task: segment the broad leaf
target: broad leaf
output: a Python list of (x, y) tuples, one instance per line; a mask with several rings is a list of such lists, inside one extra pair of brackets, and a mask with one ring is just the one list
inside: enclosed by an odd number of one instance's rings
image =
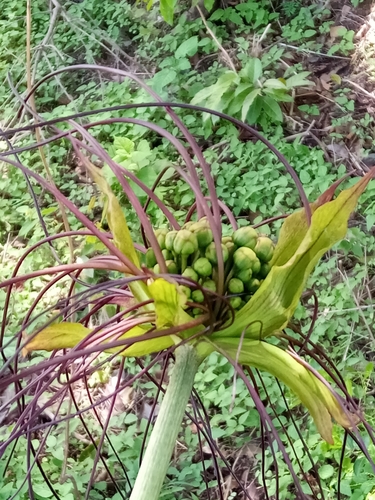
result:
[[(132, 357), (138, 357), (161, 351), (173, 345), (174, 342), (171, 336), (163, 336), (156, 338), (143, 341), (136, 338), (140, 338), (150, 330), (151, 324), (148, 329), (137, 326), (132, 328), (119, 337), (110, 338), (106, 337), (105, 341), (99, 341), (103, 336), (110, 333), (110, 329), (104, 330), (85, 343), (85, 347), (96, 345), (102, 347), (103, 351), (111, 353), (118, 353), (123, 356)], [(24, 357), (30, 352), (38, 350), (50, 351), (76, 347), (81, 342), (93, 331), (78, 323), (61, 323), (47, 327), (31, 339), (26, 345), (23, 350)], [(126, 339), (138, 339), (134, 343), (128, 346), (112, 348), (106, 348), (106, 344), (116, 340), (123, 340)], [(117, 323), (116, 332), (120, 326)], [(124, 330), (126, 328), (124, 323)]]
[(356, 424), (358, 420), (354, 415), (347, 414), (329, 388), (309, 371), (306, 367), (301, 364), (288, 353), (277, 347), (266, 343), (244, 339), (239, 350), (239, 344), (237, 339), (223, 339), (213, 341), (219, 350), (234, 360), (237, 359), (240, 364), (248, 365), (258, 369), (266, 371), (280, 380), (295, 394), (310, 413), (322, 437), (333, 445), (331, 415), (342, 427), (349, 428)]
[(256, 97), (261, 93), (261, 89), (254, 89), (253, 91), (248, 94), (245, 98), (243, 102), (242, 108), (241, 119), (243, 121), (245, 121), (249, 111), (250, 107), (253, 103)]
[(274, 98), (273, 98), (269, 96), (265, 96), (262, 98), (263, 104), (263, 108), (266, 113), (273, 121), (277, 121), (281, 122), (283, 119), (283, 115), (281, 109), (279, 105)]
[(182, 42), (179, 46), (174, 54), (176, 58), (186, 57), (190, 57), (196, 54), (196, 53), (198, 49), (198, 36), (193, 36)]
[(262, 75), (263, 70), (261, 61), (257, 58), (251, 58), (241, 72), (241, 75), (247, 76), (252, 84), (256, 84), (259, 79)]
[(304, 71), (292, 76), (287, 79), (286, 80), (286, 87), (289, 89), (300, 86), (315, 86), (315, 83), (306, 79), (306, 78), (310, 73), (311, 72)]
[[(281, 231), (281, 237), (276, 249), (272, 269), (259, 289), (245, 306), (239, 311), (233, 324), (214, 335), (218, 337), (240, 336), (245, 329), (247, 338), (258, 339), (277, 333), (286, 327), (298, 304), (302, 292), (309, 275), (321, 256), (345, 236), (347, 229), (347, 221), (365, 187), (375, 174), (375, 168), (351, 188), (344, 191), (333, 201), (319, 205), (320, 201), (316, 202), (317, 206), (313, 213), (310, 227), (308, 229), (304, 211), (298, 212), (287, 218), (284, 224), (286, 228)], [(320, 199), (324, 199), (325, 193)]]
[(160, 0), (160, 12), (166, 22), (171, 25), (173, 24), (174, 11), (175, 7), (175, 0)]

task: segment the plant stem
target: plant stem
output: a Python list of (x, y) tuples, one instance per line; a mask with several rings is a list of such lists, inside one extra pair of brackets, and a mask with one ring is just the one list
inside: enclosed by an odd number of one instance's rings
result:
[(129, 500), (158, 500), (163, 483), (165, 479), (182, 421), (194, 382), (195, 375), (199, 365), (198, 355), (194, 347), (187, 345), (182, 345), (175, 350), (175, 365), (154, 427), (131, 495)]

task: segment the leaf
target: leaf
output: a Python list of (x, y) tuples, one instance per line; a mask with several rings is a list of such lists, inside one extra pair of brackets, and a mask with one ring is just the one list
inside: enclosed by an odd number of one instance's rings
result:
[(266, 87), (274, 89), (285, 89), (287, 88), (285, 83), (278, 79), (269, 79), (265, 81), (263, 85)]
[(94, 180), (107, 199), (107, 204), (106, 217), (113, 236), (114, 245), (134, 264), (138, 267), (140, 267), (139, 261), (128, 227), (125, 216), (117, 199), (99, 168), (96, 167), (88, 161), (87, 166)]
[[(113, 338), (108, 338), (112, 327), (110, 327), (100, 332), (92, 339), (88, 339), (85, 343), (85, 347), (89, 347), (95, 345), (99, 345), (104, 352), (115, 353), (128, 357), (138, 357), (161, 351), (173, 345), (174, 342), (171, 336), (163, 336), (143, 341), (138, 340), (131, 344), (113, 348), (106, 347), (107, 344), (114, 340), (134, 339), (140, 338), (151, 330), (151, 324), (148, 328), (144, 328), (137, 326), (132, 328), (119, 337)], [(78, 323), (62, 323), (52, 325), (46, 328), (33, 337), (25, 346), (22, 353), (24, 357), (29, 353), (38, 350), (50, 351), (64, 349), (73, 348), (85, 339), (93, 331)], [(104, 335), (106, 335), (106, 342), (98, 342)], [(120, 324), (116, 324), (116, 331), (117, 333)], [(126, 328), (126, 323), (124, 323), (124, 331)]]
[(310, 72), (304, 71), (299, 73), (288, 78), (285, 83), (287, 88), (290, 89), (300, 86), (315, 86), (314, 82), (310, 81), (305, 78), (309, 75), (310, 75)]
[(244, 339), (239, 348), (238, 340), (227, 338), (218, 340), (212, 335), (213, 343), (219, 351), (230, 356), (233, 360), (237, 359), (240, 364), (248, 365), (255, 368), (266, 371), (283, 382), (298, 398), (310, 413), (322, 437), (328, 442), (333, 444), (331, 415), (342, 427), (349, 428), (359, 420), (353, 415), (348, 416), (336, 398), (329, 389), (304, 366), (295, 359), (288, 353), (277, 347), (266, 343), (252, 340)]
[(173, 24), (174, 11), (175, 7), (175, 0), (160, 0), (160, 12), (162, 16), (167, 23), (171, 25)]
[[(174, 282), (170, 282), (158, 277), (153, 283), (148, 286), (151, 295), (154, 299), (156, 319), (156, 325), (159, 330), (165, 328), (187, 324), (192, 320), (191, 316), (185, 312), (184, 307), (187, 300), (186, 296)], [(194, 327), (192, 328), (188, 328), (180, 334), (185, 338), (187, 338), (198, 332), (202, 327)]]
[(156, 93), (161, 94), (164, 88), (176, 80), (177, 72), (169, 67), (157, 72), (150, 81), (151, 86)]
[(251, 58), (241, 73), (241, 74), (245, 74), (249, 79), (252, 84), (258, 83), (257, 82), (262, 75), (263, 70), (261, 61), (257, 58)]
[(272, 120), (272, 121), (276, 121), (280, 122), (283, 121), (283, 115), (280, 107), (276, 100), (269, 96), (264, 96), (263, 99), (263, 107), (266, 113)]
[(333, 466), (328, 464), (321, 466), (318, 471), (319, 475), (321, 479), (327, 479), (331, 477), (335, 474), (335, 470)]
[(241, 119), (243, 121), (245, 121), (249, 111), (250, 107), (253, 103), (256, 97), (261, 93), (261, 89), (255, 89), (247, 95), (243, 102), (242, 108)]
[(262, 98), (261, 96), (257, 96), (250, 107), (248, 114), (248, 119), (250, 124), (252, 124), (256, 123), (261, 113), (262, 109)]
[(204, 5), (205, 9), (209, 12), (211, 11), (214, 5), (215, 1), (216, 0), (204, 0)]
[(186, 56), (190, 57), (196, 54), (196, 53), (198, 49), (198, 36), (193, 36), (183, 42), (177, 49), (175, 53), (175, 57), (178, 59), (182, 57), (186, 57)]
[(230, 88), (232, 84), (238, 77), (236, 73), (232, 71), (228, 71), (221, 75), (216, 83), (198, 92), (191, 102), (193, 104), (203, 104), (208, 108), (216, 110), (220, 110), (221, 106), (220, 106), (222, 97)]
[(318, 199), (312, 207), (312, 215), (311, 226), (307, 227), (305, 212), (301, 210), (287, 218), (283, 225), (272, 263), (273, 267), (261, 286), (246, 305), (239, 311), (233, 324), (217, 333), (217, 337), (240, 336), (245, 329), (247, 338), (260, 339), (276, 333), (286, 327), (296, 308), (306, 282), (313, 268), (324, 253), (345, 236), (347, 229), (347, 221), (358, 200), (371, 178), (375, 176), (375, 167), (361, 179), (352, 187), (342, 192), (334, 201), (326, 202), (334, 192), (331, 188)]
[[(184, 313), (183, 307), (186, 303), (186, 295), (178, 291), (176, 284), (167, 281), (161, 278), (159, 278), (149, 285), (149, 289), (155, 303), (156, 323), (157, 328), (162, 329), (160, 328), (175, 326), (180, 324), (181, 311)], [(185, 313), (190, 320), (190, 316)]]

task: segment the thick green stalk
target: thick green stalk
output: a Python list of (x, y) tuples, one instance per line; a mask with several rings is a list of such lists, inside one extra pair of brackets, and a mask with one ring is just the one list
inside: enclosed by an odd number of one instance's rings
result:
[(195, 348), (189, 345), (182, 345), (175, 350), (175, 365), (154, 427), (131, 495), (130, 500), (158, 500), (163, 483), (165, 479), (182, 421), (194, 382), (195, 375), (199, 365), (199, 359)]

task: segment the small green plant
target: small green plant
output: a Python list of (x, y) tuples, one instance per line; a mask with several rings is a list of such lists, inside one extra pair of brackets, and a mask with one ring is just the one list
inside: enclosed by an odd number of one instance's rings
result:
[(229, 113), (234, 116), (240, 116), (242, 120), (251, 123), (256, 123), (266, 116), (271, 123), (283, 121), (283, 117), (279, 102), (292, 102), (293, 98), (290, 94), (292, 90), (298, 87), (315, 85), (306, 78), (310, 72), (301, 72), (287, 78), (268, 78), (261, 60), (257, 58), (251, 58), (239, 72), (227, 71), (221, 75), (216, 83), (200, 91), (192, 100), (192, 104), (199, 104), (211, 109)]

